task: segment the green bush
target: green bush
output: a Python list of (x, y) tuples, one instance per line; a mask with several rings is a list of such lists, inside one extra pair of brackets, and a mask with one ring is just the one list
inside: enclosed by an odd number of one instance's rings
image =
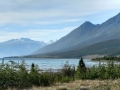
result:
[[(120, 78), (120, 64), (114, 64), (113, 60), (110, 60), (106, 63), (108, 64), (103, 64), (99, 63), (99, 65), (89, 67), (85, 67), (85, 64), (82, 58), (81, 59), (79, 62), (76, 73), (75, 75), (76, 79), (113, 79)], [(111, 58), (113, 58), (112, 56)]]
[(75, 71), (75, 66), (73, 66), (69, 65), (69, 64), (68, 60), (64, 65), (62, 71), (63, 76), (74, 77)]
[(17, 63), (13, 61), (9, 61), (8, 63), (4, 63), (4, 59), (0, 65), (0, 90), (4, 90), (8, 88), (8, 87), (13, 88), (20, 89), (29, 88), (33, 86), (31, 85), (38, 86), (49, 86), (55, 84), (53, 83), (57, 83), (62, 82), (60, 83), (69, 82), (75, 80), (75, 78), (78, 79), (115, 79), (120, 78), (120, 64), (114, 64), (114, 62), (110, 60), (106, 63), (108, 64), (103, 64), (99, 63), (99, 65), (88, 67), (86, 67), (84, 62), (82, 58), (81, 58), (78, 64), (76, 71), (74, 66), (69, 65), (69, 64), (67, 61), (60, 72), (39, 72), (39, 67), (33, 63), (31, 65), (31, 70), (29, 71), (27, 70), (25, 62), (23, 60), (21, 63)]

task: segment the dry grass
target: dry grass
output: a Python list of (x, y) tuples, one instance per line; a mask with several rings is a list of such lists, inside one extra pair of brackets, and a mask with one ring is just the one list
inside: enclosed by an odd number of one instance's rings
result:
[[(77, 80), (73, 82), (67, 83), (59, 83), (49, 87), (34, 87), (34, 86), (30, 89), (23, 89), (26, 90), (82, 90), (82, 88), (87, 88), (83, 90), (120, 90), (120, 79), (116, 79), (118, 80)], [(17, 90), (15, 89), (8, 89), (11, 90)]]

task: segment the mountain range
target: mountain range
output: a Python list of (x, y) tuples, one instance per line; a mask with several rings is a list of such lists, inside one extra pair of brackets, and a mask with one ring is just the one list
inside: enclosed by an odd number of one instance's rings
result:
[(46, 43), (42, 41), (36, 41), (26, 38), (21, 38), (19, 39), (13, 39), (3, 42), (0, 43), (0, 57), (16, 56), (27, 55), (28, 55), (37, 50), (49, 44), (53, 43), (52, 39), (51, 41)]
[(51, 57), (56, 58), (78, 58), (82, 56), (87, 56), (91, 55), (92, 56), (94, 55), (98, 57), (100, 54), (100, 56), (103, 55), (101, 56), (106, 55), (104, 56), (108, 55), (112, 56), (110, 55), (120, 55), (120, 39), (112, 39), (114, 40), (109, 40), (101, 42), (96, 43), (85, 47), (83, 48), (78, 48), (71, 50), (69, 50), (61, 52), (55, 52), (43, 54), (34, 55), (26, 56), (29, 57), (44, 57), (42, 58), (46, 57), (50, 57), (53, 58)]
[[(32, 52), (32, 56), (53, 56), (64, 57), (65, 55), (69, 57), (77, 57), (92, 54), (105, 54), (108, 55), (110, 52), (111, 55), (114, 54), (120, 51), (118, 49), (117, 52), (112, 53), (110, 49), (115, 47), (115, 43), (111, 41), (119, 42), (120, 34), (120, 13), (117, 14), (117, 15), (109, 19), (101, 24), (92, 24), (91, 22), (87, 21), (85, 22), (77, 28), (75, 29), (67, 35), (63, 37), (54, 43), (46, 46), (38, 50), (33, 53)], [(102, 48), (102, 46), (104, 46), (103, 48), (108, 48), (108, 50), (107, 51), (102, 50)], [(110, 42), (112, 46), (110, 47), (109, 48), (109, 44), (105, 42)], [(101, 45), (101, 48), (97, 47), (100, 45)], [(118, 45), (119, 47), (120, 43), (116, 45)], [(71, 53), (69, 56), (69, 52), (71, 52)], [(101, 53), (100, 52), (101, 49), (102, 51)], [(64, 52), (64, 56), (63, 54)], [(78, 52), (79, 51), (81, 52)], [(87, 52), (84, 52), (85, 51)], [(94, 53), (93, 52), (94, 50)], [(72, 54), (73, 53), (75, 54)]]

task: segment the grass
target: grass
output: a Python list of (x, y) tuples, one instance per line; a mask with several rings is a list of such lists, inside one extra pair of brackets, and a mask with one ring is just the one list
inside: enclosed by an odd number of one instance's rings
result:
[[(26, 90), (83, 90), (81, 89), (86, 90), (120, 90), (120, 79), (115, 79), (117, 80), (77, 80), (72, 82), (66, 83), (57, 83), (52, 86), (46, 87), (39, 87), (33, 86), (32, 88), (28, 89), (23, 89)], [(17, 90), (15, 89), (10, 89), (10, 88), (7, 90)]]

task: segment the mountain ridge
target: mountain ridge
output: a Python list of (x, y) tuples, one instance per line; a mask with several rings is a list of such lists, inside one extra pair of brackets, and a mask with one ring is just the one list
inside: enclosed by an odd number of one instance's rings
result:
[[(76, 38), (74, 40), (76, 40), (77, 39), (77, 37), (79, 37), (79, 35), (78, 36), (77, 35), (73, 37), (73, 34), (76, 34), (77, 33), (81, 34), (81, 33), (87, 33), (87, 32), (84, 32), (84, 30), (82, 32), (81, 27), (82, 29), (86, 29), (86, 27), (84, 26), (89, 25), (89, 27), (91, 29), (95, 28), (96, 25), (95, 25), (87, 21), (87, 22), (85, 22), (84, 24), (80, 25), (80, 27), (77, 28), (72, 31), (71, 33), (68, 34), (70, 38), (69, 38), (69, 40), (67, 40), (67, 42), (63, 42), (62, 44), (61, 41), (64, 41), (66, 38), (68, 38), (68, 36), (63, 37), (61, 39), (54, 43), (53, 44), (49, 45), (44, 48), (43, 48), (43, 50), (41, 50), (41, 52), (46, 50), (45, 49), (48, 50), (52, 48), (53, 49), (54, 46), (52, 47), (51, 46), (54, 44), (54, 45), (57, 45), (57, 47), (61, 47), (60, 49), (55, 49), (55, 50), (60, 50), (62, 48), (62, 45), (64, 48), (67, 48), (68, 47), (68, 45), (66, 46), (66, 44), (67, 44), (72, 42), (70, 42), (72, 38)], [(76, 43), (73, 43), (73, 45), (71, 45), (72, 46), (79, 43), (76, 42)], [(77, 29), (80, 29), (79, 31)], [(91, 32), (91, 31), (89, 30)], [(75, 31), (73, 32), (73, 31)], [(48, 47), (48, 46), (50, 46)], [(49, 47), (50, 47), (50, 48)]]
[(87, 21), (82, 24), (77, 28), (75, 29), (67, 35), (58, 40), (57, 42), (50, 45), (44, 47), (40, 49), (33, 53), (33, 55), (37, 54), (41, 54), (46, 53), (55, 52), (61, 50), (59, 51), (63, 50), (63, 51), (68, 48), (68, 49), (71, 48), (75, 48), (75, 46), (81, 48), (94, 44), (100, 42), (113, 39), (120, 38), (120, 13), (117, 14), (117, 15), (107, 20), (101, 24), (97, 24), (95, 25), (88, 21)]
[(116, 39), (114, 39), (101, 42), (96, 43), (85, 47), (83, 48), (79, 48), (75, 50), (70, 50), (66, 52), (62, 51), (64, 52), (55, 52), (43, 54), (34, 55), (24, 56), (27, 57), (31, 57), (46, 58), (51, 58), (49, 57), (54, 58), (78, 58), (83, 57), (89, 55), (105, 56), (108, 55), (108, 56), (115, 55), (120, 55), (120, 38)]
[(27, 55), (35, 51), (40, 48), (44, 47), (44, 46), (48, 45), (48, 44), (42, 41), (35, 41), (28, 38), (22, 38), (18, 39), (13, 39), (6, 41), (0, 43), (0, 57), (16, 56)]

